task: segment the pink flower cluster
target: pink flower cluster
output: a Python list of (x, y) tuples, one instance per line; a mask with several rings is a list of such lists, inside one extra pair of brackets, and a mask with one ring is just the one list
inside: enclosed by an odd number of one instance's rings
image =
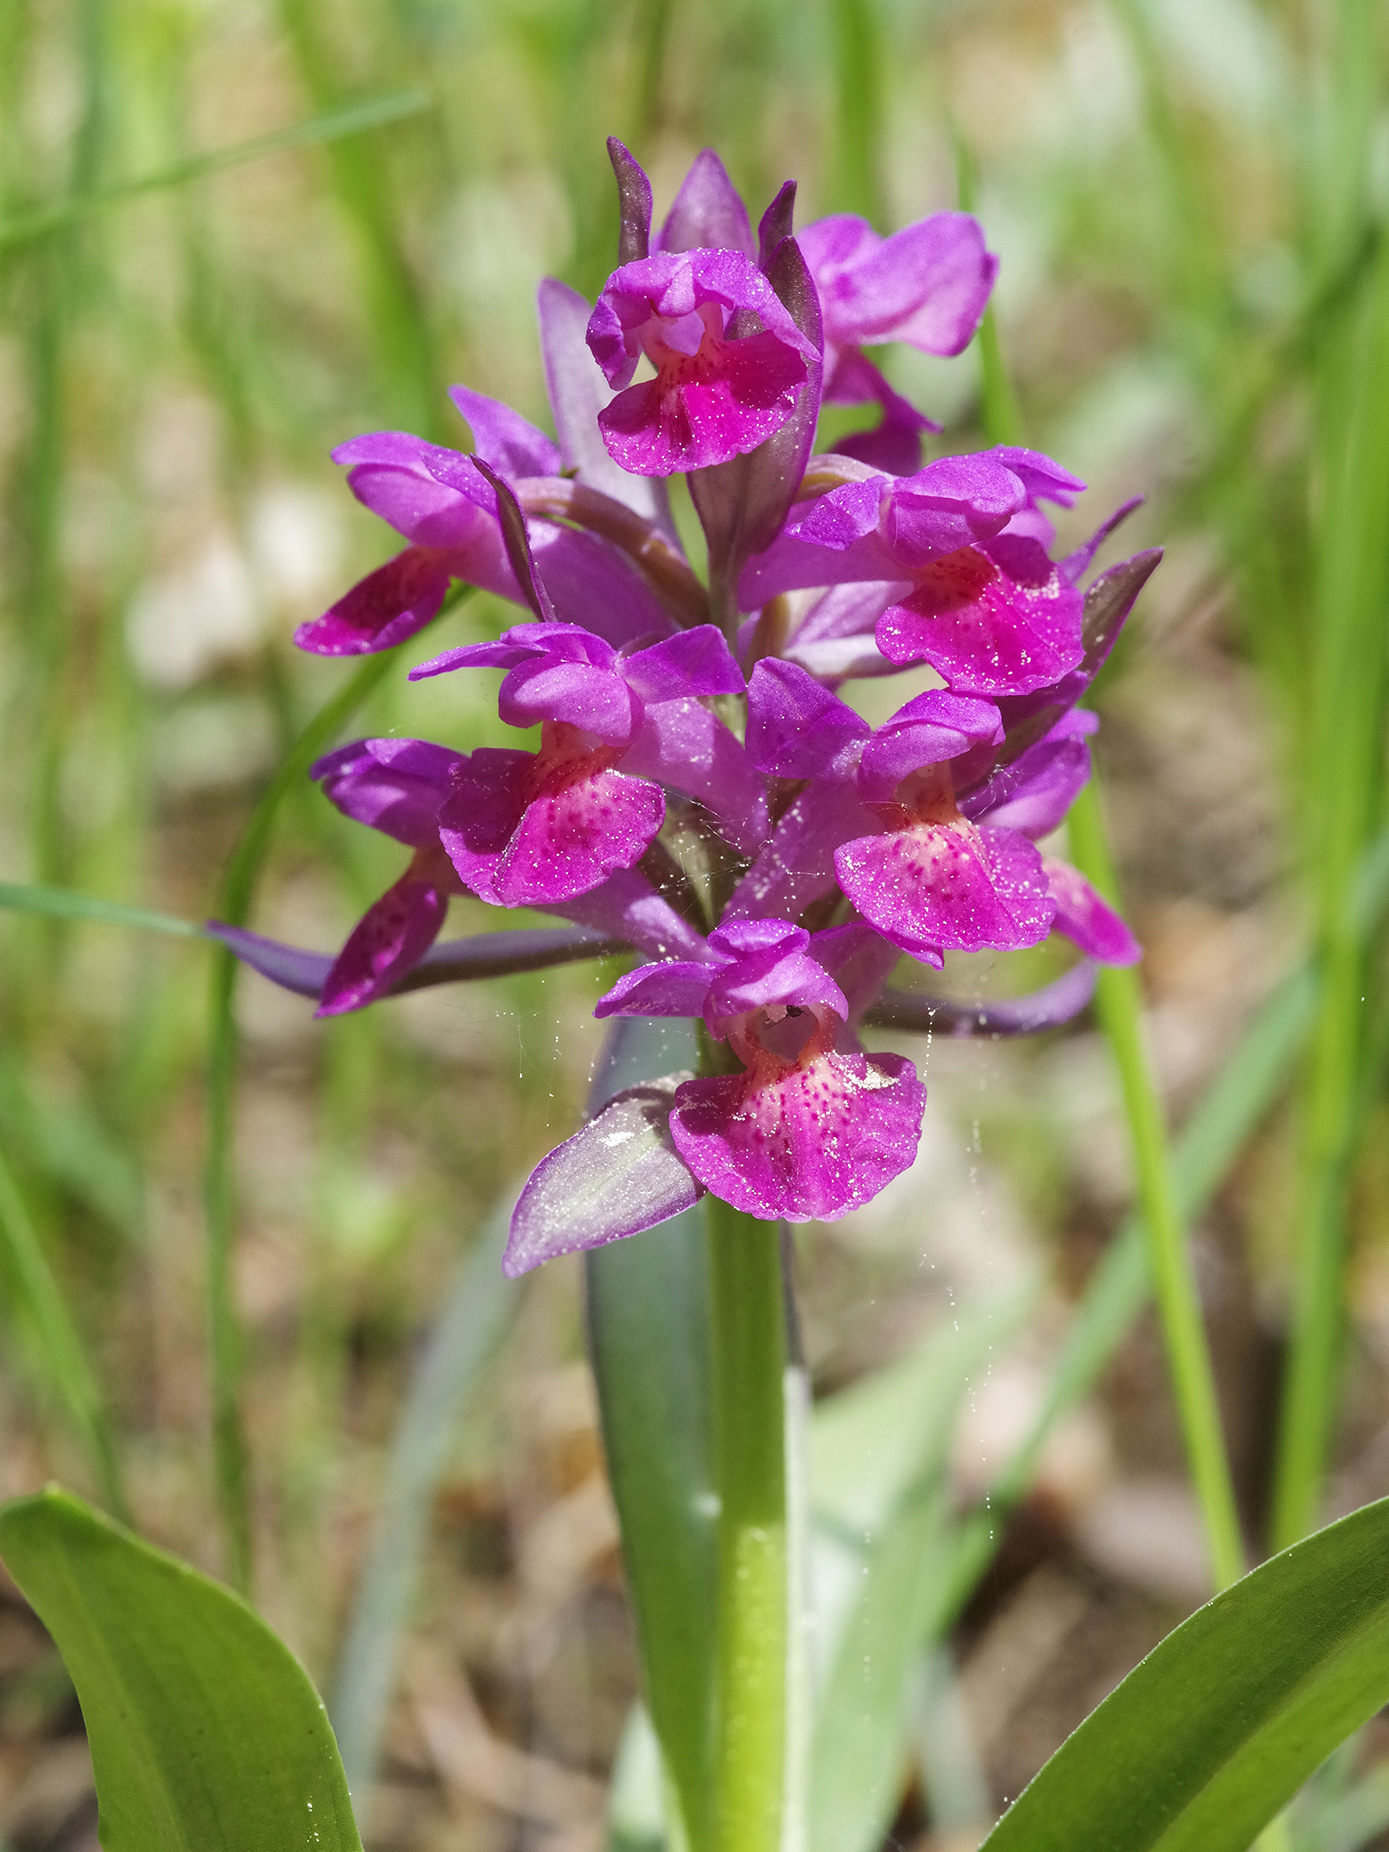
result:
[[(1088, 777), (1093, 715), (1078, 706), (1158, 555), (1144, 553), (1083, 585), (1104, 529), (1074, 554), (1054, 561), (1045, 503), (1068, 507), (1085, 486), (1046, 456), (1010, 446), (921, 463), (921, 432), (937, 429), (893, 390), (864, 349), (894, 339), (943, 356), (966, 347), (986, 306), (997, 266), (971, 216), (942, 212), (883, 240), (861, 219), (837, 215), (792, 234), (793, 187), (782, 188), (756, 233), (717, 156), (701, 154), (655, 234), (648, 181), (627, 150), (611, 145), (622, 205), (621, 258), (593, 308), (557, 282), (541, 286), (539, 319), (557, 442), (500, 403), (456, 387), (474, 449), (462, 454), (395, 431), (357, 438), (337, 451), (354, 495), (401, 534), (407, 546), (298, 634), (304, 649), (345, 655), (394, 647), (434, 619), (453, 580), (482, 587), (529, 610), (529, 620), (423, 663), (412, 678), (499, 668), (502, 721), (539, 732), (534, 748), (456, 752), (415, 739), (363, 739), (327, 755), (313, 773), (338, 809), (405, 844), (411, 862), (331, 961), (218, 927), (249, 962), (340, 1014), (422, 981), (507, 968), (503, 940), (515, 939), (515, 968), (625, 947), (646, 957), (601, 1000), (598, 1016), (692, 1016), (705, 1027), (708, 1069), (625, 1094), (540, 1165), (518, 1206), (507, 1270), (640, 1231), (710, 1192), (761, 1218), (833, 1219), (868, 1200), (913, 1160), (926, 1094), (909, 1059), (863, 1051), (856, 1029), (867, 1012), (908, 1021), (911, 1006), (883, 988), (901, 956), (939, 968), (947, 951), (1019, 950), (1060, 931), (1092, 961), (1131, 963), (1140, 953), (1128, 930), (1075, 870), (1043, 849)], [(524, 932), (436, 946), (451, 894), (540, 910), (571, 921), (568, 934)], [(874, 729), (839, 692), (847, 682), (925, 665), (937, 681)], [(708, 583), (693, 573), (668, 512), (666, 478), (684, 471), (707, 539)], [(811, 454), (824, 402), (877, 404), (878, 423), (831, 454)], [(1042, 1028), (1083, 1006), (1089, 987), (1065, 979), (1012, 1025)]]

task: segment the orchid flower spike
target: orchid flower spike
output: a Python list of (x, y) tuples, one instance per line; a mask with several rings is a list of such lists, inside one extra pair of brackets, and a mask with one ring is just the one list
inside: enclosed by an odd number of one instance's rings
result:
[[(1056, 554), (1049, 508), (1069, 509), (1085, 486), (1055, 460), (1013, 445), (919, 463), (925, 416), (893, 391), (866, 351), (894, 339), (941, 356), (961, 352), (981, 317), (998, 267), (972, 217), (942, 212), (887, 237), (845, 214), (794, 231), (794, 185), (783, 186), (757, 227), (715, 153), (700, 153), (658, 226), (650, 182), (628, 149), (610, 144), (622, 216), (615, 268), (594, 305), (554, 281), (540, 287), (541, 344), (556, 438), (479, 391), (454, 389), (474, 449), (450, 450), (402, 433), (372, 433), (340, 447), (351, 490), (407, 543), (297, 636), (304, 648), (334, 655), (393, 648), (434, 622), (454, 581), (522, 607), (525, 621), (495, 625), (481, 600), (468, 611), (472, 630), (411, 670), (409, 679), (496, 674), (499, 719), (528, 738), (469, 752), (402, 737), (359, 740), (321, 758), (312, 773), (340, 811), (402, 844), (405, 867), (336, 953), (312, 953), (230, 926), (211, 930), (257, 969), (336, 1015), (433, 982), (622, 952), (636, 961), (597, 1004), (599, 1018), (686, 1016), (702, 1024), (702, 1071), (672, 1073), (619, 1096), (541, 1161), (518, 1199), (507, 1272), (644, 1231), (710, 1193), (756, 1218), (831, 1221), (863, 1205), (915, 1159), (926, 1093), (907, 1054), (865, 1050), (860, 1024), (911, 1034), (938, 1019), (975, 1034), (1055, 1030), (1087, 1005), (1097, 963), (1132, 964), (1141, 951), (1126, 923), (1060, 855), (1055, 837), (1089, 775), (1097, 718), (1082, 702), (1160, 555), (1149, 550), (1091, 577), (1096, 554), (1130, 504), (1072, 552)], [(1022, 950), (1057, 933), (1082, 956), (1040, 993), (973, 1008), (888, 982), (966, 952)], [(566, 923), (437, 942), (450, 903), (544, 910)], [(854, 706), (853, 682), (927, 667), (937, 680), (873, 727)], [(881, 422), (827, 458), (810, 455), (821, 402), (879, 404)], [(665, 481), (683, 471), (706, 539), (707, 585), (696, 576), (671, 519)]]

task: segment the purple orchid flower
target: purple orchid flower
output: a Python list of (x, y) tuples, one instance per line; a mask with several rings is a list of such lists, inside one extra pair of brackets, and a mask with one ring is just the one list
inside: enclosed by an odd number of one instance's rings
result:
[[(487, 750), (468, 756), (419, 740), (386, 738), (357, 740), (321, 758), (310, 771), (342, 814), (387, 834), (415, 851), (405, 874), (364, 914), (337, 957), (323, 966), (310, 955), (311, 980), (299, 974), (303, 955), (247, 934), (226, 938), (232, 948), (274, 980), (318, 997), (318, 1016), (332, 1016), (356, 1010), (400, 990), (426, 961), (445, 919), (449, 897), (481, 890), (461, 877), (444, 819), (450, 808), (477, 789), (476, 762)], [(655, 957), (701, 956), (703, 941), (637, 872), (624, 870), (592, 883), (581, 892), (537, 901), (591, 929), (587, 943), (601, 947), (632, 945)], [(467, 970), (487, 971), (486, 961), (473, 958)], [(643, 785), (660, 804), (659, 789)], [(267, 965), (263, 948), (269, 944), (273, 955)]]
[[(463, 581), (522, 605), (528, 601), (509, 561), (495, 490), (469, 456), (401, 433), (383, 432), (353, 440), (334, 451), (333, 460), (349, 467), (349, 485), (358, 499), (413, 543), (364, 579), (320, 617), (298, 628), (295, 639), (300, 647), (318, 654), (356, 654), (392, 648), (423, 629), (439, 611), (451, 581)], [(537, 569), (560, 615), (582, 614), (615, 644), (669, 632), (673, 621), (652, 587), (624, 555), (598, 535), (540, 519), (530, 530)], [(558, 476), (564, 466), (558, 449), (544, 434), (508, 408), (458, 386), (450, 394), (473, 427), (478, 456), (506, 480)]]
[(720, 632), (703, 625), (626, 655), (578, 626), (544, 622), (515, 626), (498, 641), (457, 648), (411, 671), (412, 681), (471, 666), (507, 669), (498, 698), (501, 718), (520, 729), (542, 724), (541, 750), (480, 749), (454, 770), (450, 794), (436, 816), (440, 838), (468, 890), (493, 904), (549, 906), (587, 892), (640, 859), (665, 821), (662, 782), (705, 804), (731, 841), (751, 853), (765, 833), (765, 802), (759, 782), (735, 738), (698, 698), (740, 692), (744, 681)]
[(825, 402), (847, 404), (878, 402), (883, 415), (876, 429), (843, 440), (840, 451), (893, 474), (908, 475), (920, 467), (921, 433), (940, 429), (899, 395), (862, 351), (865, 346), (901, 340), (928, 354), (948, 356), (960, 353), (971, 339), (983, 315), (997, 273), (998, 259), (987, 250), (981, 226), (971, 215), (941, 211), (884, 239), (861, 217), (842, 213), (809, 224), (797, 238), (821, 298), (825, 337)]
[(789, 521), (781, 538), (742, 573), (739, 602), (752, 609), (775, 594), (813, 585), (866, 583), (892, 588), (874, 626), (878, 649), (891, 665), (928, 661), (955, 689), (984, 695), (1023, 694), (1055, 682), (1082, 661), (1081, 595), (1031, 534), (1011, 527), (1043, 498), (1068, 503), (1085, 486), (1049, 459), (1031, 451), (1002, 447), (970, 456), (941, 459), (907, 479), (873, 475), (832, 490)]
[[(724, 1055), (701, 1075), (675, 1074), (620, 1095), (543, 1161), (520, 1196), (505, 1264), (509, 1273), (654, 1226), (709, 1192), (756, 1217), (833, 1220), (865, 1202), (913, 1160), (926, 1095), (909, 1060), (861, 1048), (856, 1024), (967, 1034), (1030, 1033), (1069, 1021), (1089, 1001), (1097, 963), (1132, 963), (1141, 953), (1126, 925), (1048, 843), (1089, 775), (1093, 716), (1077, 708), (1159, 555), (1142, 553), (1080, 587), (1116, 517), (1057, 562), (1045, 502), (1068, 507), (1083, 485), (1044, 455), (1010, 446), (915, 468), (924, 418), (890, 390), (864, 349), (894, 339), (940, 354), (960, 352), (980, 319), (997, 268), (973, 219), (941, 213), (885, 240), (844, 215), (792, 236), (793, 184), (784, 185), (756, 229), (716, 154), (699, 155), (653, 236), (651, 183), (627, 150), (610, 143), (621, 208), (618, 266), (595, 306), (553, 281), (540, 291), (541, 341), (558, 442), (501, 403), (461, 387), (452, 394), (476, 445), (470, 456), (394, 432), (358, 438), (338, 452), (354, 492), (409, 543), (299, 636), (306, 647), (333, 654), (392, 647), (430, 621), (456, 578), (528, 607), (532, 620), (435, 658), (413, 676), (498, 668), (502, 720), (539, 731), (539, 749), (455, 752), (417, 740), (363, 739), (329, 754), (312, 769), (336, 806), (409, 850), (406, 871), (366, 913), (335, 958), (212, 924), (208, 929), (264, 974), (339, 1014), (421, 985), (631, 950), (648, 960), (607, 993), (599, 1016), (697, 1016)], [(1086, 956), (1038, 994), (977, 1007), (885, 985), (901, 955), (939, 967), (948, 952), (1029, 948), (1054, 930)], [(842, 680), (927, 662), (947, 685), (916, 695), (875, 730), (835, 691)], [(569, 925), (435, 943), (451, 897), (470, 894), (492, 905), (540, 907)], [(879, 402), (882, 422), (831, 458), (809, 456), (822, 390), (837, 403)], [(684, 468), (707, 542), (708, 584), (698, 582), (671, 525), (663, 478)], [(633, 384), (643, 357), (657, 377)]]
[[(737, 251), (699, 249), (659, 253), (622, 267), (607, 282), (588, 325), (588, 344), (617, 395), (598, 418), (611, 457), (625, 469), (644, 476), (665, 477), (681, 470), (705, 469), (756, 449), (789, 420), (816, 353), (752, 259)], [(657, 378), (634, 386), (629, 383), (643, 354), (654, 364)]]
[(772, 776), (808, 780), (729, 903), (735, 917), (780, 910), (799, 912), (837, 889), (881, 935), (910, 955), (939, 967), (945, 950), (1020, 949), (1040, 942), (1055, 925), (1101, 962), (1132, 963), (1140, 953), (1128, 930), (1075, 870), (1040, 855), (1033, 843), (1057, 827), (1090, 774), (1086, 736), (1097, 723), (1089, 713), (1071, 712), (1009, 765), (996, 766), (1006, 735), (1000, 710), (988, 700), (934, 689), (906, 704), (876, 733), (846, 704), (792, 662), (763, 660), (755, 666), (749, 688), (748, 753), (755, 766)]
[(414, 851), (408, 870), (367, 912), (354, 929), (323, 982), (317, 1016), (331, 1016), (359, 1009), (389, 993), (425, 957), (442, 927), (450, 895), (465, 891), (441, 843), (436, 818), (440, 803), (458, 769), (466, 763), (464, 756), (420, 740), (372, 739), (353, 742), (319, 759), (310, 772), (342, 813), (384, 832)]
[(689, 1079), (674, 1094), (668, 1123), (674, 1147), (700, 1185), (747, 1213), (766, 1218), (834, 1220), (865, 1202), (911, 1163), (917, 1146), (926, 1094), (910, 1061), (894, 1055), (865, 1055), (849, 1027), (850, 1002), (826, 965), (864, 930), (854, 927), (815, 937), (786, 921), (763, 919), (720, 926), (708, 939), (713, 962), (652, 964), (626, 975), (597, 1006), (596, 1014), (702, 1016), (711, 1035), (738, 1057), (742, 1073)]

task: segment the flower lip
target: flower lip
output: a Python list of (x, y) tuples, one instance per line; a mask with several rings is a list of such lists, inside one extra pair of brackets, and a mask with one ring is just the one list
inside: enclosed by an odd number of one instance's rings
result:
[[(598, 415), (608, 453), (626, 470), (657, 476), (710, 467), (757, 448), (786, 423), (819, 356), (752, 258), (737, 250), (699, 248), (678, 252), (666, 251), (625, 265), (610, 277), (588, 323), (588, 345), (617, 395)], [(656, 368), (655, 380), (632, 385), (637, 362), (644, 354)]]

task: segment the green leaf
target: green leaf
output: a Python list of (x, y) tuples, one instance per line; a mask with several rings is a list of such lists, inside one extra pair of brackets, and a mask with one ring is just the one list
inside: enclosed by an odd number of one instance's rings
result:
[(400, 1642), (415, 1594), (434, 1496), (451, 1455), (462, 1410), (483, 1369), (512, 1323), (522, 1289), (501, 1273), (511, 1199), (506, 1199), (458, 1270), (415, 1372), (393, 1435), (373, 1537), (354, 1602), (334, 1686), (332, 1714), (349, 1783), (360, 1794), (375, 1777), (380, 1741), (394, 1686)]
[(945, 1472), (957, 1409), (972, 1375), (982, 1370), (993, 1347), (1019, 1324), (1036, 1301), (1036, 1282), (964, 1313), (950, 1328), (935, 1331), (901, 1361), (830, 1398), (816, 1410), (812, 1430), (812, 1505), (815, 1523), (816, 1642), (828, 1668), (817, 1706), (810, 1766), (810, 1819), (812, 1852), (869, 1852), (880, 1843), (900, 1795), (911, 1687), (950, 1564), (950, 1518)]
[(362, 1852), (338, 1752), (324, 1708), (306, 1674), (283, 1644), (232, 1591), (116, 1526), (67, 1493), (52, 1489), (0, 1509), (0, 1556), (53, 1637), (77, 1689), (92, 1751), (105, 1852)]
[(1389, 1499), (1364, 1508), (1268, 1562), (1203, 1608), (1159, 1644), (1053, 1756), (987, 1839), (983, 1852), (1242, 1852), (1329, 1752), (1389, 1700)]
[(0, 223), (0, 249), (24, 244), (86, 217), (152, 192), (175, 188), (231, 168), (301, 148), (337, 141), (415, 114), (430, 107), (431, 99), (424, 91), (412, 90), (377, 98), (154, 171), (105, 188), (80, 193)]
[(103, 1399), (82, 1339), (5, 1154), (0, 1149), (0, 1252), (12, 1276), (14, 1293), (31, 1318), (50, 1385), (88, 1451), (106, 1502), (119, 1517), (127, 1515), (122, 1479)]
[[(621, 1521), (624, 1557), (643, 1665), (648, 1707), (693, 1841), (700, 1843), (699, 1823), (710, 1791), (713, 1651), (716, 1609), (716, 1564), (708, 1343), (708, 1284), (703, 1211), (699, 1206), (642, 1235), (595, 1250), (586, 1257), (590, 1353), (597, 1385), (610, 1482)], [(592, 1102), (693, 1060), (687, 1025), (626, 1019), (611, 1043), (608, 1069)]]
[(184, 936), (202, 936), (202, 926), (174, 917), (54, 886), (0, 883), (0, 909), (30, 912), (71, 920), (88, 920)]

